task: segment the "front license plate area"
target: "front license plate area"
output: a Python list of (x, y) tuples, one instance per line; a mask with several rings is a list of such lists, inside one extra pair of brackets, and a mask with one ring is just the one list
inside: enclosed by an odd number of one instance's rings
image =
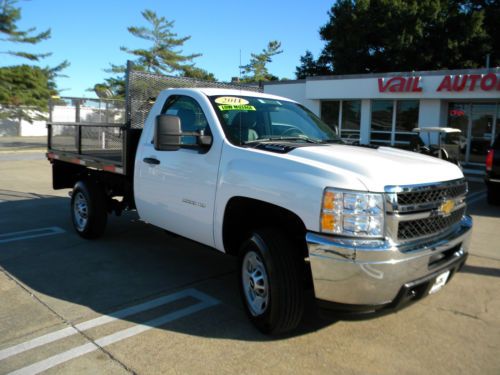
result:
[(434, 283), (430, 289), (429, 294), (432, 294), (437, 292), (443, 288), (449, 278), (450, 272), (449, 270), (437, 276), (434, 282)]

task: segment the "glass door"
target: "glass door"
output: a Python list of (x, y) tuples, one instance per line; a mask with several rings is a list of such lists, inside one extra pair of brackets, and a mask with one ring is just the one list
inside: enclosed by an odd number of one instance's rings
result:
[(468, 163), (475, 163), (483, 165), (485, 163), (487, 151), (491, 144), (494, 137), (496, 114), (496, 103), (473, 103), (471, 106), (471, 125), (469, 141), (469, 154)]
[(448, 118), (448, 127), (459, 128), (462, 132), (460, 139), (460, 161), (471, 164), (480, 165), (484, 165), (488, 148), (492, 143), (495, 138), (495, 132), (498, 132), (497, 118), (496, 114), (499, 109), (498, 103), (449, 103)]

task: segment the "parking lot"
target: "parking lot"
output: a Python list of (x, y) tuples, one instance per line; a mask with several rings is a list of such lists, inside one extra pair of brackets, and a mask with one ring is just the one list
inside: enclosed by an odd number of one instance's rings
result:
[(0, 373), (31, 374), (37, 373), (148, 374), (175, 373), (266, 373), (415, 374), (500, 374), (500, 207), (487, 206), (482, 182), (470, 182), (469, 211), (475, 222), (469, 258), (465, 267), (442, 291), (396, 313), (364, 319), (352, 319), (320, 315), (311, 299), (299, 330), (287, 336), (269, 337), (260, 334), (246, 318), (238, 292), (234, 259), (182, 238), (177, 237), (139, 221), (133, 212), (110, 218), (105, 236), (96, 241), (85, 241), (73, 232), (70, 219), (68, 191), (51, 190), (51, 169), (41, 150), (0, 151)]

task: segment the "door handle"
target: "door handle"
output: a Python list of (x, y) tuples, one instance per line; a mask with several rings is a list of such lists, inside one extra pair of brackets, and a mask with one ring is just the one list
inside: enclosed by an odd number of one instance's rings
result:
[(146, 158), (144, 158), (143, 161), (148, 164), (155, 165), (156, 165), (160, 164), (160, 160), (156, 159), (157, 158), (148, 157)]

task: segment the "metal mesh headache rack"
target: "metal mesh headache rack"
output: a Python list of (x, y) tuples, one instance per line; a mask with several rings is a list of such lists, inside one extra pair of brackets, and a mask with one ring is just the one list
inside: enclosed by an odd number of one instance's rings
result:
[(161, 90), (172, 88), (219, 88), (236, 89), (261, 92), (261, 88), (257, 86), (207, 81), (194, 78), (165, 76), (135, 70), (132, 63), (128, 61), (126, 75), (126, 100), (102, 99), (68, 98), (54, 98), (50, 104), (50, 114), (48, 126), (48, 141), (49, 157), (113, 172), (125, 174), (130, 172), (134, 161), (135, 147), (149, 112)]
[(130, 127), (135, 129), (142, 128), (147, 116), (159, 93), (163, 90), (171, 88), (217, 88), (236, 89), (259, 92), (264, 91), (259, 86), (208, 81), (185, 77), (174, 77), (155, 74), (134, 70), (130, 61), (127, 66), (127, 118), (130, 122)]

